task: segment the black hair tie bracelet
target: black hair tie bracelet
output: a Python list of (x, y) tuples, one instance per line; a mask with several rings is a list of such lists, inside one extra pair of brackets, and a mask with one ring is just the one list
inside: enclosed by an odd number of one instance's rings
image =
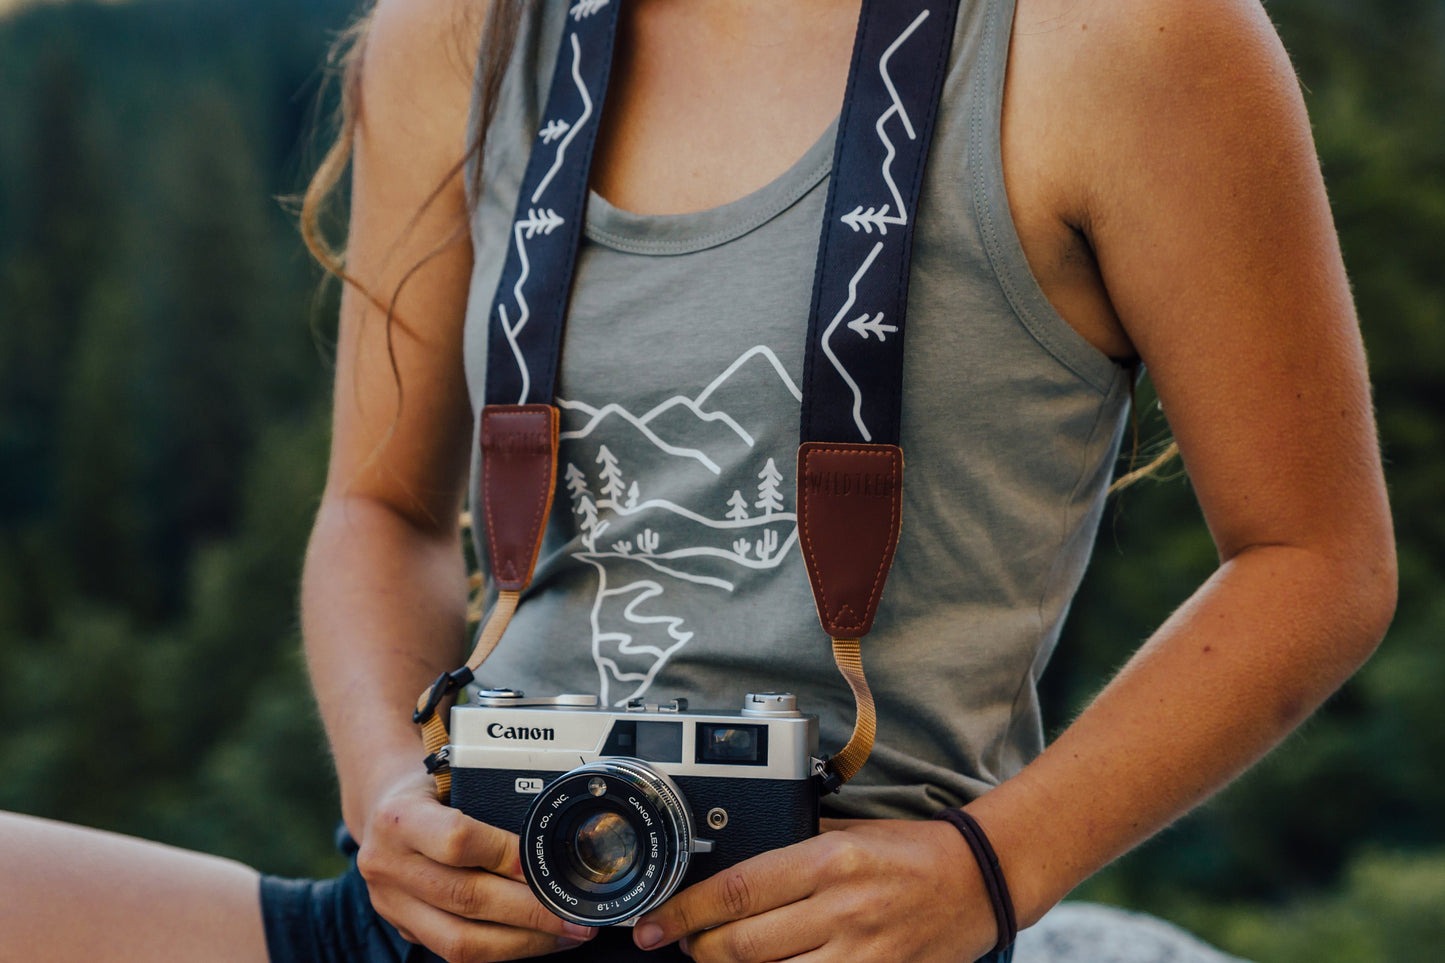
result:
[(1012, 900), (997, 856), (978, 821), (970, 814), (961, 809), (949, 808), (936, 813), (933, 818), (949, 822), (959, 831), (971, 849), (980, 869), (992, 906), (997, 926), (997, 942), (992, 952), (1001, 953), (1012, 945), (1017, 935), (1017, 924)]

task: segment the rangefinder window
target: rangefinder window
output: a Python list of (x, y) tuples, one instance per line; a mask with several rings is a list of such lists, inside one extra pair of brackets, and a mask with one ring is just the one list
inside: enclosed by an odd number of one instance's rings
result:
[(647, 761), (682, 763), (682, 723), (676, 722), (619, 720), (615, 722), (602, 751), (604, 755), (629, 756)]
[(751, 725), (698, 723), (696, 746), (696, 762), (701, 763), (736, 765), (767, 765), (767, 726)]

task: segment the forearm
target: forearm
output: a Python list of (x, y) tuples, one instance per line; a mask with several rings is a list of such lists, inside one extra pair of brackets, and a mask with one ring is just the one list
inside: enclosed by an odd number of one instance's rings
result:
[(1393, 610), (1394, 566), (1384, 562), (1373, 567), (1344, 564), (1300, 548), (1263, 546), (1242, 552), (1226, 563), (1169, 619), (1059, 739), (1024, 771), (967, 807), (988, 829), (1003, 863), (1022, 925), (1030, 925), (1081, 881), (1200, 802), (1281, 740), (1347, 678), (1378, 642)]
[[(377, 499), (356, 497), (325, 500), (310, 541), (303, 590), (303, 620), (311, 675), (336, 760), (346, 824), (361, 847), (356, 862), (373, 908), (409, 942), (426, 945), (451, 959), (531, 959), (578, 945), (596, 931), (566, 922), (545, 910), (522, 882), (515, 834), (483, 823), (439, 802), (422, 767), (422, 743), (410, 716), (418, 694), (440, 673), (460, 665), (465, 631), (465, 577), (456, 525), (421, 524)], [(446, 519), (439, 499), (430, 515)]]
[(466, 583), (458, 532), (450, 527), (434, 532), (422, 529), (378, 500), (360, 497), (329, 497), (323, 502), (309, 543), (302, 589), (302, 621), (309, 672), (337, 767), (344, 820), (358, 840), (376, 795), (406, 772), (421, 772), (422, 743), (410, 717), (418, 695), (440, 672), (457, 667), (464, 654)]

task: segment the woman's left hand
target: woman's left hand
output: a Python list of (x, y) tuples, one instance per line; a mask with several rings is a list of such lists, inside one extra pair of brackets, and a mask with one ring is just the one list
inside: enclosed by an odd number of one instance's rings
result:
[(996, 941), (996, 926), (980, 873), (967, 845), (952, 824), (935, 821), (873, 820), (825, 820), (820, 836), (746, 860), (683, 891), (638, 921), (634, 935), (638, 945), (650, 950), (681, 939), (681, 948), (700, 963), (770, 963), (774, 961), (873, 963), (968, 963), (987, 953)]

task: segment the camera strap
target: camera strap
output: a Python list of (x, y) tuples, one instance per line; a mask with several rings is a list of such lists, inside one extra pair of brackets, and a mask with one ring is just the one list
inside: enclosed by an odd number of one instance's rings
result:
[[(833, 789), (852, 778), (871, 752), (876, 726), (874, 706), (862, 668), (860, 639), (870, 631), (897, 543), (901, 518), (903, 457), (899, 444), (904, 328), (915, 215), (960, 0), (863, 0), (838, 129), (807, 328), (797, 479), (798, 536), (821, 624), (832, 639), (835, 660), (854, 694), (858, 711), (853, 736), (826, 764), (825, 786)], [(415, 718), (423, 727), (429, 762), (443, 796), (449, 787), (440, 701), (466, 684), (497, 643), (532, 575), (556, 484), (558, 416), (554, 393), (600, 115), (605, 100), (621, 0), (579, 0), (570, 7), (542, 121), (519, 192), (508, 251), (490, 313), (484, 405), (478, 427), (483, 469), (477, 494), (499, 596), (466, 666), (440, 677), (419, 701)]]

